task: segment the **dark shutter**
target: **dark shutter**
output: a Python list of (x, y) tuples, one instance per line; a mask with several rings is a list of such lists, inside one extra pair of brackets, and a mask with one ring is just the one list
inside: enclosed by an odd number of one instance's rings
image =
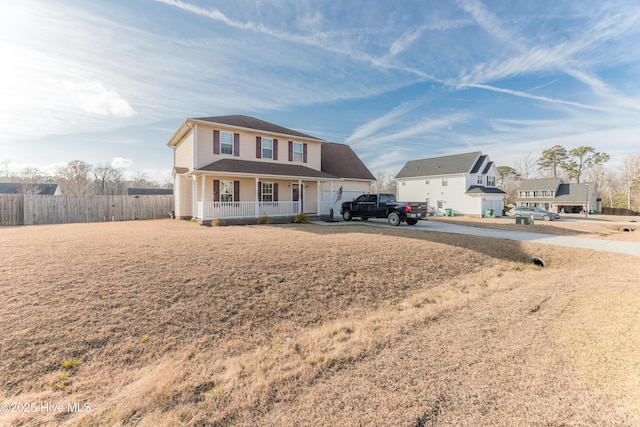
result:
[(303, 162), (306, 163), (307, 163), (307, 145), (305, 142), (303, 145)]
[(274, 183), (273, 186), (273, 201), (276, 202), (278, 201), (278, 183)]
[(220, 200), (220, 181), (218, 180), (214, 180), (214, 201), (219, 202)]
[(262, 201), (262, 182), (258, 182), (258, 201)]
[(238, 133), (234, 133), (234, 156), (239, 156), (240, 154), (240, 136)]
[(273, 160), (278, 160), (278, 141), (279, 140), (275, 139), (273, 141)]
[(220, 131), (216, 130), (214, 130), (213, 133), (214, 136), (213, 141), (213, 153), (216, 154), (220, 154)]
[(256, 158), (261, 158), (261, 138), (262, 137), (258, 136), (256, 138)]
[(293, 161), (293, 141), (289, 141), (288, 144), (288, 157), (289, 161)]
[(240, 182), (238, 181), (234, 181), (234, 191), (233, 198), (234, 196), (234, 201), (237, 202), (240, 200), (240, 194), (239, 196), (240, 188)]

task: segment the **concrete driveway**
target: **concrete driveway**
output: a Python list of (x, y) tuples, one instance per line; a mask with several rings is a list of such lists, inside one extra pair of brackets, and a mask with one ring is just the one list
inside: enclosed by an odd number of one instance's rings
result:
[[(600, 251), (612, 252), (636, 256), (640, 256), (640, 243), (613, 241), (612, 240), (561, 236), (528, 232), (524, 231), (513, 231), (467, 226), (427, 220), (428, 221), (420, 221), (414, 226), (409, 226), (403, 222), (399, 227), (409, 227), (417, 231), (459, 234), (483, 237), (520, 241), (543, 244)], [(354, 221), (353, 224), (361, 224), (380, 227), (393, 227), (388, 225), (386, 219), (371, 219), (365, 222), (361, 221)], [(338, 224), (351, 224), (342, 222)]]

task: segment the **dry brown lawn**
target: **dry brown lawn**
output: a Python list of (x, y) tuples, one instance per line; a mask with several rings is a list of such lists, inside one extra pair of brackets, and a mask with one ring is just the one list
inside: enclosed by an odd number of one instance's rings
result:
[[(476, 426), (481, 425), (592, 426), (640, 426), (640, 264), (636, 257), (466, 236), (419, 232), (409, 227), (379, 228), (356, 223), (345, 226), (301, 225), (205, 227), (186, 221), (155, 221), (0, 228), (0, 399), (3, 409), (34, 403), (35, 413), (0, 412), (0, 425), (279, 426)], [(601, 229), (581, 223), (582, 228), (557, 233), (598, 236)], [(88, 404), (89, 413), (67, 411), (69, 403)], [(546, 268), (535, 267), (527, 261), (534, 256), (545, 260)], [(65, 408), (59, 413), (45, 410), (59, 404)], [(634, 231), (623, 238), (637, 238)]]

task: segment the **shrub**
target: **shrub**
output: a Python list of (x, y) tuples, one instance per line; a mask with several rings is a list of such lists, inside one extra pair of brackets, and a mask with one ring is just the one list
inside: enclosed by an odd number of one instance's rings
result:
[(301, 212), (294, 217), (294, 223), (305, 223), (305, 224), (309, 222), (307, 214)]
[(267, 216), (263, 216), (259, 218), (257, 222), (259, 224), (270, 224), (270, 218)]

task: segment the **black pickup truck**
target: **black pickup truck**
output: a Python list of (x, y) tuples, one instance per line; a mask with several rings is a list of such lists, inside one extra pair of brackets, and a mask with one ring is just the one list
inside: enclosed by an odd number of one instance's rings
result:
[(354, 217), (359, 217), (365, 220), (371, 218), (387, 218), (390, 225), (397, 226), (404, 221), (410, 225), (415, 225), (421, 219), (426, 219), (429, 209), (427, 203), (405, 202), (396, 202), (394, 194), (363, 194), (352, 201), (342, 203), (341, 208), (341, 214), (345, 221), (349, 221)]

